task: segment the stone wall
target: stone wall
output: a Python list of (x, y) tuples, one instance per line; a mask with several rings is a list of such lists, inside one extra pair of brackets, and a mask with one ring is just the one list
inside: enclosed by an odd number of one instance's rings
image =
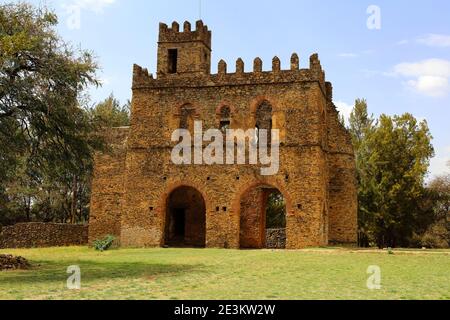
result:
[(356, 244), (357, 240), (356, 236), (357, 232), (357, 191), (356, 168), (356, 163), (350, 136), (347, 131), (337, 119), (337, 112), (335, 107), (330, 100), (327, 107), (330, 115), (328, 120), (329, 140), (328, 170), (329, 176), (329, 244)]
[(262, 249), (265, 245), (265, 205), (267, 201), (267, 192), (261, 189), (253, 189), (242, 196), (241, 200), (240, 235), (240, 247), (244, 249)]
[(266, 248), (271, 249), (284, 249), (286, 246), (286, 229), (282, 228), (284, 229), (267, 229), (266, 232)]
[(108, 130), (104, 133), (106, 140), (110, 147), (109, 151), (103, 154), (97, 153), (95, 157), (95, 163), (103, 165), (97, 165), (95, 170), (92, 185), (92, 199), (90, 209), (89, 242), (91, 244), (96, 240), (101, 239), (109, 235), (115, 236), (120, 243), (122, 207), (124, 199), (124, 176), (126, 153), (126, 145), (129, 128), (124, 127), (122, 128), (116, 128)]
[(11, 226), (3, 227), (0, 232), (0, 248), (24, 248), (47, 247), (86, 245), (88, 242), (88, 225), (82, 225), (58, 224), (52, 223), (22, 223)]

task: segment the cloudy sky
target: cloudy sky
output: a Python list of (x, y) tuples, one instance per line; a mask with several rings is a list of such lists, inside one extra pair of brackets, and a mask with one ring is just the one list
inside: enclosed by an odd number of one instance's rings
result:
[(246, 69), (250, 71), (253, 59), (258, 56), (264, 60), (266, 69), (270, 68), (272, 57), (276, 55), (282, 60), (282, 67), (288, 68), (290, 55), (294, 52), (298, 52), (303, 67), (307, 67), (309, 54), (318, 52), (329, 81), (333, 82), (335, 102), (346, 116), (356, 98), (367, 98), (371, 113), (401, 114), (408, 111), (418, 118), (427, 120), (433, 134), (436, 156), (432, 163), (431, 175), (441, 174), (448, 170), (446, 164), (450, 158), (450, 0), (370, 0), (348, 0), (344, 1), (326, 0), (226, 0), (201, 0), (180, 0), (31, 0), (36, 4), (46, 4), (55, 9), (60, 18), (59, 30), (65, 39), (80, 47), (93, 50), (96, 54), (101, 65), (103, 85), (101, 89), (91, 91), (92, 101), (102, 100), (112, 92), (123, 102), (131, 97), (131, 72), (133, 62), (149, 68), (150, 72), (155, 72), (158, 22), (187, 21), (195, 22), (200, 16), (213, 31), (213, 72), (217, 69), (216, 64), (222, 58), (226, 60), (231, 68), (238, 57), (242, 57), (246, 64)]

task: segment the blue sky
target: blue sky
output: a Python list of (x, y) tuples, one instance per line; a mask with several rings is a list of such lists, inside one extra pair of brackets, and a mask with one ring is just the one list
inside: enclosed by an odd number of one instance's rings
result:
[[(187, 21), (195, 22), (201, 16), (203, 20), (213, 31), (213, 73), (217, 68), (217, 62), (223, 58), (232, 69), (237, 58), (242, 57), (246, 64), (246, 70), (250, 71), (253, 59), (258, 56), (265, 62), (265, 69), (270, 67), (273, 56), (277, 55), (282, 61), (282, 66), (287, 69), (290, 56), (293, 52), (299, 53), (302, 67), (307, 67), (310, 54), (318, 52), (328, 80), (334, 84), (334, 101), (346, 115), (356, 98), (367, 98), (371, 113), (400, 114), (408, 111), (418, 118), (427, 120), (433, 134), (436, 157), (432, 162), (431, 175), (441, 174), (450, 170), (445, 165), (450, 158), (450, 0), (413, 1), (409, 0), (276, 0), (202, 0), (201, 11), (198, 0), (52, 0), (42, 1), (32, 0), (36, 4), (46, 4), (55, 9), (60, 18), (59, 32), (67, 40), (78, 46), (95, 51), (102, 68), (100, 76), (104, 83), (101, 89), (91, 91), (92, 101), (102, 100), (112, 92), (123, 102), (131, 97), (131, 75), (133, 62), (155, 72), (158, 22)], [(366, 11), (372, 4), (380, 9), (381, 29), (369, 29), (366, 22), (372, 15)], [(76, 19), (78, 11), (80, 20)]]

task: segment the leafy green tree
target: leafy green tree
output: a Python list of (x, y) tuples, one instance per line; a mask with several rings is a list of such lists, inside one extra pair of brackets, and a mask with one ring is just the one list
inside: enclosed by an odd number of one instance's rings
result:
[[(55, 161), (70, 165), (74, 170), (79, 169), (78, 160), (87, 158), (91, 155), (93, 145), (90, 140), (93, 125), (87, 120), (85, 111), (79, 107), (79, 97), (88, 85), (98, 85), (95, 75), (97, 66), (89, 52), (72, 50), (68, 44), (64, 43), (55, 31), (57, 16), (45, 8), (37, 8), (25, 3), (0, 5), (0, 129), (0, 141), (7, 142), (0, 152), (1, 165), (12, 165), (18, 157), (28, 154), (29, 160), (34, 166), (44, 168), (46, 164), (52, 166)], [(3, 172), (3, 179), (8, 176)]]
[(364, 143), (365, 138), (373, 131), (374, 124), (374, 120), (373, 115), (369, 115), (368, 110), (367, 101), (364, 99), (357, 99), (353, 110), (350, 115), (349, 122), (349, 131), (351, 132), (355, 149), (358, 151), (360, 150), (360, 146)]
[(426, 230), (418, 230), (416, 235), (417, 245), (432, 248), (448, 248), (450, 244), (450, 174), (439, 176), (431, 181), (427, 187), (427, 194), (428, 196), (423, 203), (423, 206), (426, 206), (432, 210), (433, 214), (433, 221)]
[(434, 150), (431, 144), (431, 136), (426, 121), (419, 123), (410, 113), (405, 115), (390, 117), (383, 114), (380, 119), (375, 131), (368, 137), (368, 145), (371, 152), (368, 162), (370, 175), (374, 188), (374, 204), (378, 205), (375, 214), (375, 225), (376, 241), (379, 246), (386, 246), (395, 247), (408, 245), (414, 231), (423, 220), (423, 213), (420, 209), (420, 200), (424, 194), (424, 182), (429, 166), (430, 160), (434, 155)]
[(356, 99), (355, 106), (349, 118), (349, 131), (352, 136), (352, 140), (355, 151), (357, 172), (358, 188), (358, 199), (359, 203), (358, 210), (358, 241), (360, 246), (366, 247), (370, 246), (370, 233), (373, 222), (373, 209), (370, 205), (373, 200), (373, 186), (368, 169), (367, 162), (370, 155), (370, 151), (367, 144), (367, 138), (374, 130), (374, 120), (373, 115), (369, 115), (367, 103), (365, 99)]
[[(52, 208), (45, 213), (45, 220), (51, 219), (66, 222), (74, 222), (78, 200), (76, 194), (80, 187), (80, 180), (84, 183), (88, 178), (92, 169), (92, 156), (94, 151), (103, 148), (102, 140), (98, 134), (98, 124), (81, 105), (83, 93), (88, 86), (98, 85), (95, 75), (97, 66), (90, 52), (73, 49), (59, 37), (55, 30), (57, 23), (57, 15), (44, 7), (37, 7), (24, 3), (0, 4), (0, 142), (2, 146), (0, 150), (0, 223), (13, 223), (19, 221), (24, 215), (27, 221), (39, 219), (41, 214), (36, 214), (36, 208), (46, 205)], [(70, 210), (67, 215), (68, 197)]]
[(112, 94), (102, 102), (98, 103), (91, 111), (91, 117), (98, 123), (100, 127), (107, 128), (129, 126), (130, 122), (130, 106), (131, 104), (129, 100), (125, 105), (121, 106), (119, 101)]
[(432, 138), (426, 122), (419, 122), (410, 114), (392, 117), (382, 114), (376, 123), (372, 117), (368, 116), (367, 103), (363, 100), (357, 100), (352, 114), (350, 118), (350, 131), (352, 135), (356, 152), (359, 189), (359, 221), (360, 245), (366, 246), (374, 243), (380, 247), (387, 247), (410, 246), (414, 232), (433, 220), (430, 210), (424, 210), (421, 206), (426, 195), (424, 184), (430, 161), (434, 154), (434, 150), (431, 143)]
[(286, 206), (284, 198), (282, 194), (278, 191), (271, 193), (268, 198), (268, 203), (266, 211), (266, 228), (271, 229), (277, 229), (286, 228)]

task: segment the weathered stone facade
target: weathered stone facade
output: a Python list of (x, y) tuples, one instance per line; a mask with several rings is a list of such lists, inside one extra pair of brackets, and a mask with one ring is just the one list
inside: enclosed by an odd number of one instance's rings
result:
[[(130, 128), (119, 128), (112, 135), (113, 154), (97, 154), (91, 206), (90, 242), (110, 233), (120, 238), (122, 247), (152, 247), (169, 245), (179, 237), (185, 239), (180, 244), (220, 248), (261, 247), (265, 246), (264, 190), (278, 189), (286, 200), (286, 248), (291, 249), (326, 245), (330, 243), (355, 243), (357, 235), (357, 198), (354, 154), (349, 134), (338, 120), (338, 113), (332, 101), (332, 85), (327, 82), (317, 54), (311, 55), (308, 69), (300, 69), (298, 55), (292, 54), (290, 70), (280, 70), (280, 59), (275, 57), (272, 62), (272, 71), (263, 71), (262, 60), (255, 58), (253, 72), (245, 72), (243, 60), (237, 59), (235, 72), (229, 73), (225, 61), (219, 61), (218, 74), (211, 74), (211, 31), (199, 20), (193, 32), (189, 23), (185, 23), (183, 33), (175, 22), (170, 29), (165, 23), (160, 25), (157, 78), (135, 64), (133, 75), (132, 115)], [(192, 129), (195, 120), (202, 121), (204, 129), (214, 128), (251, 129), (262, 126), (280, 130), (280, 170), (275, 176), (262, 176), (258, 165), (174, 165), (171, 160), (171, 152), (176, 143), (171, 141), (172, 132), (179, 128)]]
[(88, 225), (59, 224), (55, 223), (20, 223), (15, 225), (1, 228), (0, 233), (0, 248), (23, 248), (46, 247), (70, 246), (85, 245), (88, 243)]

